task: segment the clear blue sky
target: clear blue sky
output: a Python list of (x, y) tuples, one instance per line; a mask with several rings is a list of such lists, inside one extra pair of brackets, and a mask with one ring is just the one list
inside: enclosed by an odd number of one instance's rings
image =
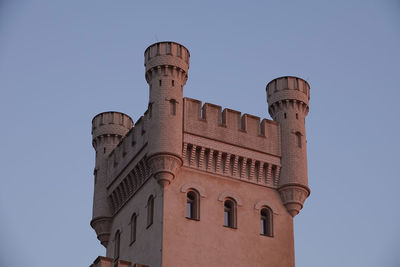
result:
[(157, 41), (172, 40), (184, 44), (191, 51), (191, 67), (183, 95), (268, 118), (265, 90), (266, 83), (277, 76), (294, 75), (307, 79), (311, 86), (310, 112), (307, 121), (309, 168), (309, 181), (312, 192), (299, 216), (295, 218), (296, 267), (379, 266), (400, 267), (400, 180), (400, 120), (399, 115), (400, 83), (400, 2), (387, 0), (374, 1), (212, 1), (171, 1), (35, 0), (0, 0), (0, 141), (0, 266), (62, 267), (87, 266), (98, 256), (105, 253), (90, 226), (93, 184), (94, 151), (91, 145), (91, 118), (101, 111), (115, 110), (127, 113), (135, 120), (146, 110), (148, 98), (148, 88), (144, 78), (143, 53), (147, 46)]

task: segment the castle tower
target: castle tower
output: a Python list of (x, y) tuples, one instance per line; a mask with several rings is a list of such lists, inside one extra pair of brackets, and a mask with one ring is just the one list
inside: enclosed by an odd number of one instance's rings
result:
[(104, 112), (95, 116), (92, 121), (92, 144), (96, 152), (96, 156), (94, 173), (95, 179), (94, 190), (93, 211), (91, 225), (95, 230), (98, 238), (103, 246), (107, 246), (109, 240), (110, 230), (112, 219), (112, 209), (108, 200), (107, 187), (107, 159), (109, 155), (115, 148), (121, 140), (132, 127), (133, 123), (132, 119), (128, 116), (119, 112)]
[(148, 162), (152, 170), (154, 176), (162, 186), (169, 184), (176, 175), (176, 171), (182, 164), (182, 145), (183, 87), (188, 79), (189, 59), (190, 55), (188, 50), (183, 46), (174, 42), (159, 42), (148, 47), (145, 52), (145, 66), (146, 72), (145, 76), (148, 83), (150, 91), (149, 100), (149, 110), (150, 124), (149, 143)]
[(281, 163), (282, 167), (280, 177), (279, 190), (283, 203), (289, 212), (293, 217), (297, 215), (302, 208), (305, 200), (309, 195), (310, 191), (308, 187), (307, 160), (306, 143), (305, 120), (309, 110), (310, 89), (309, 85), (305, 80), (295, 77), (288, 76), (274, 79), (266, 86), (268, 106), (268, 110), (272, 118), (280, 123), (281, 131), (281, 142), (282, 154)]
[(128, 116), (117, 112), (107, 112), (97, 115), (92, 122), (93, 145), (96, 151), (95, 182), (92, 226), (95, 230), (100, 241), (106, 248), (106, 257), (98, 257), (91, 267), (130, 267), (134, 266), (167, 267), (208, 266), (212, 267), (249, 266), (295, 267), (293, 218), (299, 211), (309, 193), (308, 185), (305, 132), (305, 118), (308, 112), (309, 86), (304, 80), (292, 76), (275, 79), (267, 85), (269, 112), (274, 120), (264, 119), (210, 103), (183, 97), (183, 87), (187, 81), (190, 55), (185, 46), (172, 42), (159, 42), (148, 47), (144, 52), (145, 78), (149, 85), (149, 107), (134, 125)]

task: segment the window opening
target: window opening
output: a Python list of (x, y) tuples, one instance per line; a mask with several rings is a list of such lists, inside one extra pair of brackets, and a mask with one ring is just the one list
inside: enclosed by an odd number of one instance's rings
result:
[(302, 146), (302, 141), (301, 134), (302, 133), (298, 132), (296, 133), (297, 145), (300, 149)]
[(172, 99), (168, 102), (170, 102), (170, 114), (172, 115), (176, 115), (176, 100), (174, 99)]
[(235, 202), (231, 199), (229, 199), (224, 202), (224, 226), (232, 228), (236, 228), (236, 206)]
[(154, 197), (151, 195), (148, 200), (147, 205), (147, 227), (151, 226), (153, 222), (154, 212)]
[(118, 260), (120, 252), (120, 231), (118, 230), (115, 235), (114, 242), (115, 242), (114, 251), (114, 259), (117, 260)]
[(187, 193), (186, 210), (186, 218), (190, 219), (199, 220), (199, 195), (198, 193), (194, 191), (191, 191)]
[(131, 244), (135, 242), (136, 240), (136, 235), (137, 221), (137, 217), (136, 213), (134, 213), (131, 218)]
[(268, 207), (267, 209), (266, 207), (262, 209), (260, 213), (260, 227), (261, 227), (260, 231), (261, 235), (269, 236), (273, 236), (272, 231), (272, 222), (273, 224), (272, 217), (272, 212)]

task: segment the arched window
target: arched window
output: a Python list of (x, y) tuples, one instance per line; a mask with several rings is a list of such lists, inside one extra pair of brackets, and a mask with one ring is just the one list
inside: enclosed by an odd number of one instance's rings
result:
[(273, 236), (273, 214), (271, 209), (267, 207), (263, 207), (260, 212), (260, 227), (261, 227), (260, 231), (261, 235), (269, 236)]
[(136, 213), (134, 213), (131, 218), (130, 225), (131, 223), (131, 238), (130, 242), (131, 244), (135, 242), (136, 240), (137, 217)]
[(232, 228), (236, 228), (237, 226), (236, 203), (233, 199), (231, 199), (229, 198), (224, 201), (224, 226)]
[(147, 227), (151, 226), (153, 222), (154, 212), (154, 199), (153, 195), (151, 195), (148, 200), (147, 205)]
[(116, 233), (115, 232), (114, 245), (114, 258), (116, 261), (119, 257), (120, 251), (120, 232), (118, 229)]
[(186, 204), (186, 218), (195, 220), (199, 220), (200, 218), (200, 200), (198, 191), (192, 190), (187, 193)]

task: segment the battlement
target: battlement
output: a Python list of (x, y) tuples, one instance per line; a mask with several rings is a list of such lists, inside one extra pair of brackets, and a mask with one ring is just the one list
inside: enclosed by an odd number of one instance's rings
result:
[(92, 121), (92, 132), (93, 140), (101, 136), (106, 135), (116, 135), (122, 137), (132, 128), (133, 122), (131, 118), (127, 115), (123, 113), (111, 111), (109, 112), (103, 112), (95, 116)]
[(300, 101), (308, 105), (310, 97), (310, 87), (308, 83), (304, 80), (300, 78), (292, 76), (286, 76), (284, 77), (280, 77), (273, 80), (268, 83), (266, 87), (267, 95), (267, 99), (269, 106), (277, 102), (285, 100), (295, 100)]
[(146, 74), (150, 70), (156, 67), (161, 66), (173, 66), (183, 70), (186, 74), (189, 68), (189, 63), (190, 53), (184, 46), (174, 42), (159, 42), (150, 46), (146, 49), (144, 54), (145, 58), (144, 62), (146, 69)]
[(214, 104), (206, 103), (203, 106), (201, 101), (184, 97), (184, 132), (231, 144), (274, 155), (280, 155), (280, 142), (279, 123), (264, 118), (260, 123), (260, 118), (256, 116), (248, 114), (242, 114), (238, 111), (226, 108), (222, 111), (222, 107)]

